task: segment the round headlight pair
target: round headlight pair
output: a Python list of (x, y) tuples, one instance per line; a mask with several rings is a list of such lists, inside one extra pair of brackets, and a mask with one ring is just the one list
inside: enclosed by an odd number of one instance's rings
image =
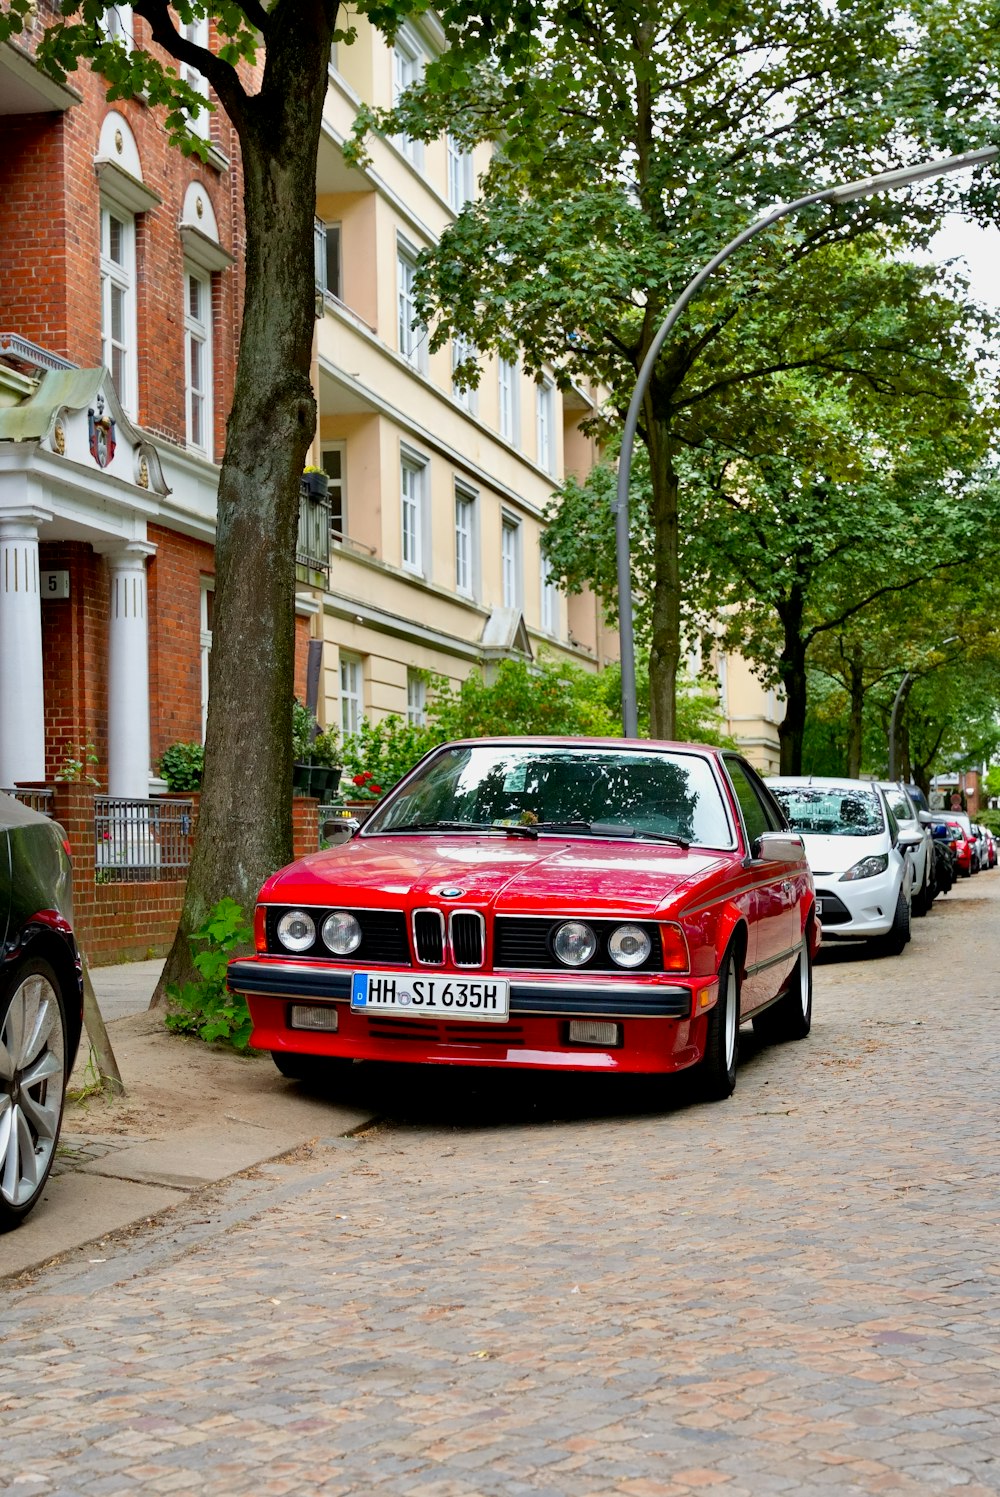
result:
[[(553, 950), (559, 961), (568, 966), (581, 967), (591, 960), (597, 950), (598, 940), (594, 931), (588, 924), (578, 921), (568, 921), (557, 927), (553, 937)], [(640, 926), (628, 924), (617, 927), (608, 939), (608, 953), (617, 966), (629, 969), (641, 966), (651, 954), (651, 942), (649, 936)]]
[[(335, 955), (348, 955), (360, 945), (362, 935), (360, 925), (354, 916), (345, 911), (332, 911), (323, 921), (321, 931), (322, 943)], [(285, 913), (278, 922), (277, 931), (278, 940), (286, 950), (296, 953), (308, 951), (316, 942), (316, 926), (312, 917), (304, 910), (292, 910)]]

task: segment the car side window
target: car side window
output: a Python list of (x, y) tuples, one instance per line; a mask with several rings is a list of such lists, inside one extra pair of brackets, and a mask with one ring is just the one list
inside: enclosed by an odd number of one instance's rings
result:
[(752, 851), (763, 832), (782, 829), (753, 783), (750, 770), (740, 760), (726, 756), (725, 764), (742, 813), (748, 840), (748, 850)]

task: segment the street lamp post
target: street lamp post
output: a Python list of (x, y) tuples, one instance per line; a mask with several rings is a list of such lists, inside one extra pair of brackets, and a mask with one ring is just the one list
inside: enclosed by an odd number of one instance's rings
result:
[(634, 440), (641, 408), (655, 364), (666, 340), (684, 309), (712, 274), (740, 247), (782, 218), (806, 206), (821, 203), (843, 203), (997, 160), (1000, 155), (1000, 146), (992, 146), (958, 155), (902, 168), (810, 193), (788, 204), (778, 206), (739, 234), (691, 279), (666, 316), (641, 365), (623, 429), (614, 506), (616, 525), (616, 556), (619, 614), (619, 637), (622, 680), (622, 716), (624, 737), (638, 736), (629, 526), (629, 487)]

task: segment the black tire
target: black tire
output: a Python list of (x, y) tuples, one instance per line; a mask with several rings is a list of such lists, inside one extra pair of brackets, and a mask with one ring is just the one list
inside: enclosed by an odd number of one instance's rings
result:
[(811, 930), (807, 928), (801, 953), (782, 997), (753, 1019), (753, 1027), (756, 1034), (767, 1043), (781, 1043), (801, 1040), (808, 1036), (811, 1026), (813, 986), (812, 959), (810, 949)]
[(739, 1044), (739, 1007), (740, 991), (739, 970), (734, 951), (730, 946), (720, 966), (718, 978), (719, 988), (718, 1000), (708, 1015), (705, 1054), (696, 1069), (699, 1093), (706, 1100), (723, 1100), (731, 1095), (735, 1086)]
[(16, 1227), (36, 1205), (45, 1186), (54, 1159), (63, 1116), (67, 1078), (68, 1034), (66, 1002), (56, 973), (44, 959), (29, 957), (17, 963), (0, 984), (0, 1044), (11, 1062), (9, 1075), (0, 1074), (0, 1232)]
[(330, 1057), (279, 1051), (271, 1051), (272, 1058), (278, 1070), (284, 1077), (318, 1086), (328, 1087), (347, 1079), (353, 1069), (353, 1060), (341, 1057)]
[(931, 903), (931, 896), (928, 887), (929, 872), (925, 872), (924, 882), (917, 895), (913, 896), (911, 902), (911, 915), (918, 917), (923, 917), (928, 913)]
[(889, 932), (878, 939), (879, 949), (886, 955), (900, 955), (910, 939), (910, 908), (901, 886), (898, 896), (893, 924)]

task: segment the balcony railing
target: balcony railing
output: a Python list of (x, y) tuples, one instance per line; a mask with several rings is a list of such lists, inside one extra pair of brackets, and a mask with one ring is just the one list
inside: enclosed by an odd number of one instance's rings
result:
[(328, 496), (308, 493), (304, 488), (300, 496), (300, 503), (296, 558), (297, 564), (311, 572), (320, 572), (326, 580), (329, 573), (331, 537), (331, 503)]
[(96, 882), (148, 882), (185, 879), (189, 865), (193, 812), (193, 801), (130, 799), (98, 795), (94, 797), (95, 876)]

